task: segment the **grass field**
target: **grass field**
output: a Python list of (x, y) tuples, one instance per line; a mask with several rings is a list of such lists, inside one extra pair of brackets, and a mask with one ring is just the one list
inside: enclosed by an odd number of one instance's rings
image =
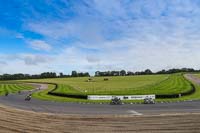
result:
[[(109, 77), (108, 76), (109, 80), (104, 82), (103, 77), (94, 77), (92, 81), (91, 82), (87, 82), (87, 78), (72, 78), (50, 79), (29, 80), (27, 81), (37, 82), (41, 82), (58, 83), (58, 88), (53, 92), (56, 93), (79, 94), (83, 95), (96, 94), (101, 94), (124, 95), (145, 94), (176, 94), (180, 93), (185, 92), (191, 89), (190, 82), (189, 82), (184, 78), (182, 74), (175, 74), (171, 75), (149, 75), (141, 76), (119, 77)], [(34, 97), (45, 100), (61, 101), (80, 102), (88, 102), (87, 100), (81, 99), (70, 98), (48, 95), (48, 92), (54, 88), (54, 86), (53, 85), (49, 85), (49, 89), (44, 91), (38, 92), (33, 95)], [(187, 99), (188, 97), (195, 98), (193, 94), (190, 96), (179, 98), (178, 100), (183, 100)], [(177, 99), (164, 99), (167, 101), (172, 101)], [(95, 101), (96, 102), (106, 102), (104, 101)], [(90, 101), (90, 102), (94, 102), (94, 101)], [(198, 85), (197, 88), (199, 88)]]
[(109, 77), (109, 81), (105, 81), (104, 82), (103, 77), (94, 77), (92, 81), (91, 82), (87, 82), (87, 78), (70, 78), (54, 79), (30, 80), (33, 81), (41, 82), (58, 83), (58, 88), (53, 92), (56, 93), (77, 94), (94, 95), (98, 94), (99, 95), (118, 95), (149, 94), (172, 94), (185, 92), (191, 89), (190, 83), (181, 75), (183, 74), (174, 74), (172, 75), (148, 75), (142, 76), (120, 77)]
[(88, 82), (87, 83), (88, 78), (70, 78), (50, 79), (29, 80), (29, 81), (42, 82), (54, 83), (58, 84), (58, 89), (55, 90), (55, 93), (59, 93), (76, 94), (87, 94), (85, 95), (94, 94), (111, 94), (115, 95), (126, 94), (137, 94), (141, 93), (142, 94), (147, 93), (152, 90), (148, 90), (148, 88), (150, 88), (163, 81), (168, 79), (168, 75), (146, 75), (144, 76), (140, 76), (120, 77), (108, 77), (109, 81), (104, 81), (104, 77), (94, 77), (92, 81)]
[(34, 89), (34, 87), (29, 85), (17, 83), (15, 82), (0, 82), (0, 95), (5, 95), (7, 93), (15, 93), (22, 90), (29, 90)]

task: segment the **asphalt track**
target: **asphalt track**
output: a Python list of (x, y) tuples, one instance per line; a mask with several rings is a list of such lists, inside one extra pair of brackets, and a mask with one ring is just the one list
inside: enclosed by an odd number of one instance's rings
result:
[[(32, 98), (31, 101), (25, 101), (24, 99), (27, 94), (31, 93), (33, 92), (28, 91), (24, 91), (19, 94), (11, 94), (7, 96), (1, 96), (0, 99), (0, 103), (4, 105), (13, 107), (19, 109), (27, 110), (37, 112), (51, 113), (62, 114), (66, 114), (93, 115), (162, 115), (166, 114), (187, 113), (200, 113), (200, 101), (190, 101), (171, 103), (158, 103), (150, 105), (140, 104), (128, 104), (120, 105), (98, 104), (90, 104), (68, 103), (62, 102), (44, 101)], [(195, 77), (191, 75), (186, 75), (187, 78), (196, 82), (200, 84), (200, 80)], [(37, 87), (35, 88), (47, 89), (47, 85), (41, 84), (33, 84)], [(38, 91), (38, 89), (36, 89), (32, 91)]]

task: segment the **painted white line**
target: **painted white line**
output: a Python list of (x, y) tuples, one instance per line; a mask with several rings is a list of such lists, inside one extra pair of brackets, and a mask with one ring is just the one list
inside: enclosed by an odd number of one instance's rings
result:
[(144, 114), (137, 112), (133, 110), (131, 110), (127, 111), (133, 115), (136, 115), (139, 116)]

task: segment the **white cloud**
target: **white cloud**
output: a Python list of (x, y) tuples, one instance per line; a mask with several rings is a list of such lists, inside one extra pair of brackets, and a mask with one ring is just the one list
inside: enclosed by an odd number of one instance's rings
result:
[(45, 41), (39, 40), (32, 40), (27, 42), (29, 43), (29, 44), (31, 48), (36, 49), (34, 50), (39, 50), (50, 51), (52, 49), (51, 45), (47, 44)]
[(48, 56), (44, 55), (39, 55), (27, 54), (24, 54), (20, 55), (20, 57), (23, 61), (24, 59), (25, 64), (28, 65), (36, 65), (40, 64), (45, 63), (51, 60), (52, 59)]
[[(4, 65), (1, 65), (1, 71), (5, 72), (16, 73), (20, 72), (27, 73), (38, 73), (46, 71), (50, 71), (70, 73), (71, 70), (84, 71), (88, 71), (93, 72), (97, 70), (119, 70), (124, 69), (134, 71), (143, 70), (149, 68), (155, 71), (163, 69), (167, 69), (175, 67), (192, 67), (198, 69), (200, 68), (200, 64), (198, 62), (200, 59), (200, 54), (198, 50), (200, 47), (200, 42), (194, 41), (196, 45), (191, 45), (187, 48), (181, 44), (188, 43), (194, 43), (189, 40), (182, 38), (173, 38), (170, 40), (161, 42), (159, 38), (155, 38), (151, 41), (146, 46), (146, 41), (143, 42), (139, 40), (137, 41), (134, 39), (123, 39), (119, 41), (105, 42), (106, 43), (101, 45), (106, 46), (111, 46), (109, 47), (104, 47), (103, 53), (101, 48), (96, 51), (92, 52), (84, 51), (79, 45), (75, 46), (71, 46), (64, 48), (55, 55), (49, 55), (41, 54), (43, 55), (33, 54), (4, 55), (0, 56), (1, 60), (0, 61), (4, 63)], [(174, 42), (178, 45), (169, 44)], [(114, 47), (115, 45), (121, 47)], [(123, 45), (127, 47), (125, 49)], [(15, 67), (19, 65), (21, 67)]]
[[(40, 40), (32, 40), (28, 41), (31, 48), (38, 50), (50, 51), (54, 54), (45, 55), (25, 54), (19, 56), (18, 59), (11, 59), (15, 65), (10, 65), (9, 60), (5, 60), (9, 67), (3, 69), (10, 69), (17, 72), (17, 69), (13, 67), (20, 64), (21, 67), (18, 70), (25, 72), (29, 70), (33, 72), (53, 70), (64, 71), (64, 72), (73, 70), (88, 71), (105, 70), (118, 69), (116, 70), (125, 69), (135, 71), (149, 68), (155, 71), (165, 69), (176, 67), (193, 67), (199, 70), (200, 66), (199, 59), (200, 61), (200, 54), (198, 50), (200, 49), (200, 29), (199, 22), (200, 8), (192, 2), (187, 0), (185, 2), (181, 1), (175, 1), (171, 2), (163, 0), (156, 1), (137, 1), (133, 2), (122, 0), (123, 1), (110, 0), (108, 1), (104, 0), (93, 1), (85, 2), (87, 6), (84, 6), (80, 4), (72, 4), (74, 10), (75, 16), (69, 19), (66, 15), (61, 19), (55, 18), (46, 20), (32, 21), (28, 21), (27, 29), (43, 36), (47, 42)], [(49, 40), (51, 40), (51, 44), (54, 44), (55, 48), (48, 44)], [(63, 16), (66, 12), (68, 11), (63, 11)], [(55, 45), (54, 41), (59, 43)]]

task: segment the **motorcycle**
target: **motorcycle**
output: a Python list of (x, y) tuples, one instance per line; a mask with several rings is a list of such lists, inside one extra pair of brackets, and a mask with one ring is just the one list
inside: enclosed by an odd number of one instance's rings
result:
[(144, 104), (155, 104), (155, 100), (151, 98), (145, 98), (144, 100)]
[(5, 96), (8, 96), (9, 93), (7, 92), (6, 91)]
[(29, 96), (26, 96), (25, 101), (30, 101), (31, 99), (31, 95), (27, 95)]
[(110, 104), (113, 105), (122, 105), (122, 102), (120, 98), (115, 97), (112, 99), (111, 100)]

